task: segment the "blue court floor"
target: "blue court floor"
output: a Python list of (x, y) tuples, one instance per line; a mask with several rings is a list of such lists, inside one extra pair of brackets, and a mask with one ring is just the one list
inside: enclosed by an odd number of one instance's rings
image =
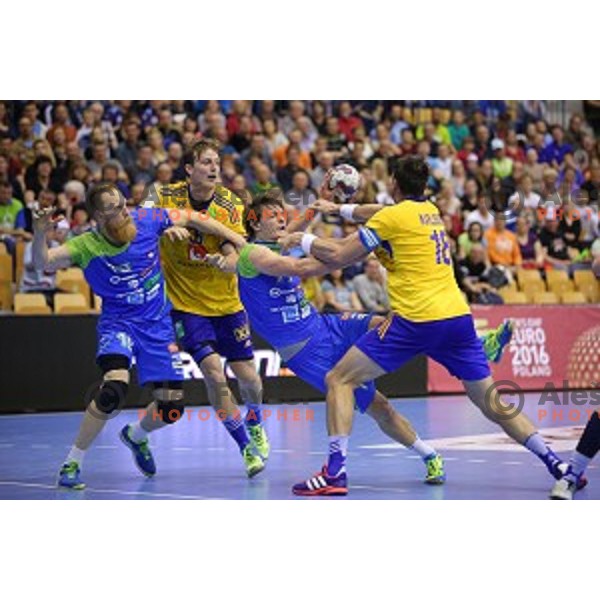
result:
[[(221, 424), (207, 407), (190, 407), (180, 423), (156, 432), (150, 439), (159, 471), (153, 479), (147, 480), (135, 469), (129, 452), (118, 439), (118, 430), (126, 423), (137, 419), (137, 411), (125, 411), (111, 420), (85, 458), (83, 477), (88, 487), (79, 493), (54, 488), (56, 473), (76, 434), (81, 417), (81, 413), (67, 413), (0, 416), (0, 499), (293, 499), (290, 489), (293, 484), (315, 473), (323, 464), (326, 450), (325, 403), (302, 405), (269, 405), (272, 414), (265, 419), (272, 446), (272, 453), (266, 470), (250, 481), (246, 478), (240, 456)], [(348, 459), (350, 492), (347, 498), (301, 498), (302, 501), (335, 501), (353, 499), (545, 499), (553, 482), (540, 460), (513, 443), (494, 425), (486, 421), (464, 396), (395, 400), (394, 406), (411, 420), (421, 437), (436, 447), (445, 458), (448, 481), (444, 486), (431, 487), (423, 484), (424, 466), (420, 459), (385, 436), (369, 417), (356, 414)], [(535, 395), (528, 395), (525, 410), (558, 452), (567, 458), (588, 418), (584, 411), (570, 412), (566, 406), (560, 413), (547, 408), (544, 416)], [(600, 499), (600, 474), (598, 462), (590, 467), (588, 488), (577, 495), (578, 499)]]

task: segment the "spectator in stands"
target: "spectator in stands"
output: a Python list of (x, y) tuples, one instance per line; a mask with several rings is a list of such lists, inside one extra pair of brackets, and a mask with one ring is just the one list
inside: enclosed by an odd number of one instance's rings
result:
[(369, 257), (365, 262), (365, 266), (364, 273), (356, 276), (352, 281), (354, 289), (364, 309), (369, 312), (383, 314), (389, 312), (390, 308), (389, 298), (386, 289), (381, 265), (376, 257)]
[(256, 170), (256, 181), (250, 188), (252, 195), (259, 195), (277, 186), (270, 168), (264, 163), (260, 163)]
[[(590, 204), (596, 204), (597, 207), (600, 203), (600, 162), (597, 162), (590, 166), (590, 175), (589, 180), (584, 183), (581, 187), (582, 191), (586, 192)], [(0, 168), (0, 175), (2, 170)]]
[(478, 199), (479, 193), (478, 184), (475, 179), (470, 178), (465, 180), (464, 187), (464, 191), (461, 200), (463, 220), (473, 211), (477, 210), (478, 206)]
[(486, 231), (494, 225), (494, 216), (488, 209), (489, 200), (483, 192), (480, 192), (478, 198), (477, 209), (468, 215), (465, 221), (464, 226), (467, 230), (474, 221), (480, 223), (484, 231)]
[(493, 153), (492, 166), (494, 175), (501, 179), (508, 177), (512, 174), (513, 166), (513, 160), (506, 156), (504, 141), (497, 138), (491, 141), (491, 146)]
[(322, 289), (325, 300), (325, 311), (332, 312), (363, 311), (363, 308), (351, 282), (345, 279), (341, 269), (337, 269), (326, 276), (322, 284)]
[(129, 197), (130, 193), (129, 188), (121, 176), (121, 174), (125, 175), (120, 168), (120, 166), (115, 160), (109, 160), (103, 166), (100, 175), (100, 181), (113, 183), (118, 188), (125, 198)]
[(487, 230), (484, 236), (490, 262), (494, 266), (500, 266), (508, 269), (513, 273), (521, 265), (522, 259), (518, 243), (515, 234), (506, 229), (506, 216), (502, 213), (497, 213), (494, 218), (494, 226)]
[(282, 132), (278, 131), (276, 119), (268, 118), (263, 121), (263, 129), (266, 145), (270, 154), (273, 155), (277, 149), (288, 144), (288, 139)]
[(310, 177), (311, 177), (311, 185), (316, 191), (320, 188), (324, 180), (326, 174), (334, 165), (334, 155), (330, 152), (326, 151), (321, 153), (318, 160), (318, 164), (316, 168), (312, 170)]
[(557, 217), (553, 210), (548, 210), (545, 217), (542, 228), (539, 235), (539, 239), (544, 251), (544, 260), (550, 267), (559, 270), (569, 271), (572, 263), (566, 239), (560, 229)]
[(292, 186), (288, 191), (284, 188), (285, 193), (284, 204), (291, 214), (295, 214), (298, 210), (302, 215), (313, 202), (316, 198), (316, 193), (310, 187), (310, 178), (307, 172), (303, 170), (297, 170), (292, 177)]
[(147, 136), (148, 143), (152, 149), (153, 164), (155, 167), (167, 159), (167, 153), (165, 148), (163, 135), (160, 129), (156, 128), (153, 128), (148, 131)]
[(91, 225), (89, 216), (85, 204), (78, 204), (73, 207), (69, 235), (71, 237), (75, 237), (91, 230)]
[[(164, 161), (157, 166), (156, 171), (156, 184), (160, 186), (169, 185), (172, 181), (173, 171), (168, 161)], [(125, 194), (126, 198), (130, 194)]]
[(465, 185), (467, 180), (463, 163), (459, 160), (455, 158), (452, 162), (452, 170), (450, 179), (454, 194), (460, 198), (464, 197), (465, 191)]
[(535, 231), (531, 228), (528, 221), (524, 216), (519, 216), (516, 222), (516, 237), (519, 247), (522, 259), (522, 264), (523, 268), (535, 268), (542, 269), (544, 266), (544, 254), (542, 246)]
[(141, 129), (139, 121), (134, 118), (130, 118), (123, 124), (124, 137), (118, 146), (115, 154), (117, 159), (122, 165), (125, 170), (128, 171), (134, 168), (137, 160), (137, 155), (140, 141)]
[(448, 128), (452, 145), (457, 151), (462, 149), (464, 140), (470, 136), (470, 132), (465, 120), (464, 112), (461, 110), (455, 110), (453, 114), (452, 121)]
[(62, 130), (65, 135), (66, 141), (71, 142), (75, 141), (77, 133), (77, 129), (71, 124), (68, 107), (64, 102), (55, 103), (52, 113), (52, 124), (47, 133), (47, 138), (51, 140), (54, 137), (57, 130)]
[(19, 134), (12, 144), (12, 154), (20, 163), (23, 167), (27, 167), (34, 162), (35, 158), (33, 147), (36, 138), (35, 138), (31, 121), (26, 117), (22, 117), (18, 124)]
[(153, 151), (151, 145), (145, 144), (140, 147), (137, 160), (134, 167), (128, 171), (129, 181), (133, 184), (138, 183), (149, 184), (153, 182), (155, 178), (155, 168), (153, 164)]
[(339, 109), (338, 124), (340, 133), (350, 142), (354, 141), (354, 132), (356, 128), (362, 125), (362, 121), (356, 116), (353, 113), (351, 104), (347, 100), (340, 103)]
[(326, 126), (327, 150), (333, 153), (337, 160), (339, 160), (347, 154), (347, 140), (344, 134), (340, 130), (338, 118), (332, 116), (327, 118)]
[(300, 163), (301, 153), (299, 146), (295, 145), (288, 145), (286, 154), (287, 158), (285, 166), (277, 170), (276, 178), (283, 190), (286, 192), (292, 188), (294, 174), (303, 169)]
[(552, 140), (544, 149), (543, 153), (540, 157), (540, 162), (548, 163), (556, 169), (558, 170), (563, 162), (565, 155), (573, 152), (572, 146), (564, 141), (564, 129), (559, 125), (554, 125), (551, 130)]
[(26, 230), (24, 207), (20, 201), (13, 197), (11, 183), (7, 180), (0, 180), (0, 241), (4, 242), (9, 254), (14, 255), (17, 240), (29, 240), (32, 236)]
[(507, 136), (505, 142), (505, 146), (506, 156), (511, 159), (515, 162), (525, 163), (526, 157), (524, 149), (519, 143), (515, 129), (508, 129)]
[(531, 176), (526, 174), (521, 177), (517, 191), (509, 198), (509, 206), (513, 207), (513, 210), (519, 211), (524, 208), (528, 208), (535, 211), (540, 206), (541, 196), (533, 191), (533, 180)]
[(9, 157), (0, 151), (0, 181), (7, 181), (11, 184), (12, 190), (12, 196), (17, 199), (23, 201), (24, 199), (24, 191), (18, 178), (10, 173), (10, 164)]
[(484, 244), (484, 230), (482, 226), (479, 222), (471, 222), (466, 232), (462, 232), (458, 237), (457, 244), (457, 255), (459, 260), (463, 260), (467, 258), (474, 244), (478, 243), (480, 244)]

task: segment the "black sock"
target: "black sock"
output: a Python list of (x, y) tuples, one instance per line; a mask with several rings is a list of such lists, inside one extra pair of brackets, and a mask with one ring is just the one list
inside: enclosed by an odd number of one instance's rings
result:
[(598, 412), (594, 412), (587, 424), (580, 440), (576, 448), (576, 451), (585, 456), (591, 459), (597, 454), (600, 449), (600, 419)]

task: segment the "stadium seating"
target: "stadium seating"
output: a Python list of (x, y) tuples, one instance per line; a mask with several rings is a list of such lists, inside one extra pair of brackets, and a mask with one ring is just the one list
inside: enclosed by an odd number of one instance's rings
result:
[(47, 304), (45, 296), (42, 294), (27, 294), (17, 293), (14, 298), (14, 310), (15, 314), (24, 315), (46, 315), (51, 314), (51, 310)]
[(551, 292), (539, 292), (533, 295), (533, 302), (536, 304), (559, 304), (559, 297), (555, 293)]
[(561, 300), (563, 304), (582, 304), (586, 303), (586, 298), (584, 294), (580, 292), (567, 292), (561, 296)]
[(524, 281), (521, 286), (521, 291), (526, 295), (528, 302), (533, 302), (533, 299), (536, 294), (546, 292), (546, 285), (541, 279), (537, 280), (533, 279)]
[(500, 290), (500, 293), (503, 299), (506, 304), (524, 304), (528, 303), (528, 299), (525, 293), (521, 292), (517, 292), (510, 290), (505, 290), (507, 291)]
[(91, 294), (90, 289), (88, 284), (81, 269), (75, 267), (56, 272), (56, 287), (60, 290), (65, 292), (82, 294), (86, 299), (89, 309)]
[(89, 302), (88, 302), (83, 294), (79, 293), (57, 293), (54, 298), (54, 310), (55, 314), (85, 314), (90, 312)]
[(0, 282), (13, 282), (13, 268), (12, 257), (7, 254), (0, 254)]

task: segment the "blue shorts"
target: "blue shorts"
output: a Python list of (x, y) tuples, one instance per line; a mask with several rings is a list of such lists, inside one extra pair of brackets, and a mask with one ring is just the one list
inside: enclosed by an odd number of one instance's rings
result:
[(97, 357), (108, 354), (117, 354), (127, 357), (131, 368), (131, 359), (135, 357), (139, 383), (142, 385), (148, 382), (182, 381), (184, 377), (183, 367), (176, 343), (174, 330), (167, 311), (163, 319), (149, 320), (135, 322), (115, 319), (100, 319), (97, 326), (98, 342)]
[(462, 380), (475, 381), (488, 377), (491, 373), (481, 340), (477, 337), (472, 316), (468, 315), (428, 322), (412, 322), (395, 314), (379, 326), (366, 334), (355, 344), (360, 350), (387, 372), (395, 371), (414, 356), (424, 354), (441, 364), (454, 376)]
[(244, 310), (229, 315), (208, 317), (180, 311), (172, 310), (172, 316), (178, 341), (182, 349), (193, 357), (198, 364), (206, 357), (216, 352), (229, 362), (253, 360), (254, 356), (250, 330), (247, 314)]
[[(310, 384), (322, 392), (326, 392), (325, 377), (356, 342), (360, 338), (367, 332), (372, 315), (353, 313), (347, 313), (342, 315), (331, 314), (321, 315), (319, 321), (319, 328), (303, 348), (286, 363), (298, 377)], [(365, 412), (373, 400), (375, 392), (374, 382), (370, 381), (355, 390), (355, 404), (361, 413)]]

